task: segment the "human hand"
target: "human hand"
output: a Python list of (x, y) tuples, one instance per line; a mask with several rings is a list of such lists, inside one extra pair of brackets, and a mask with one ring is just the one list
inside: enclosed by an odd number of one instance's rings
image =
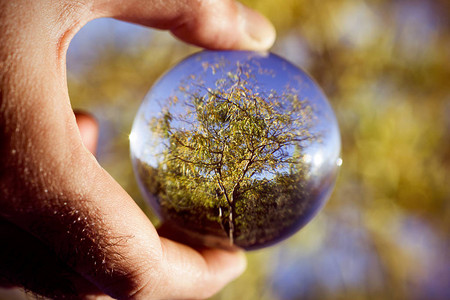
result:
[(247, 49), (262, 50), (271, 46), (275, 36), (273, 28), (263, 17), (230, 0), (201, 1), (105, 0), (52, 1), (48, 0), (0, 0), (0, 240), (0, 286), (19, 286), (53, 298), (81, 298), (112, 297), (122, 299), (166, 299), (207, 298), (245, 270), (245, 259), (242, 253), (211, 249), (196, 250), (159, 236), (149, 220), (122, 188), (103, 170), (89, 150), (94, 151), (96, 139), (96, 127), (91, 118), (81, 115), (76, 119), (71, 108), (67, 89), (65, 57), (70, 40), (80, 28), (90, 20), (101, 17), (110, 17), (170, 31), (184, 41), (211, 49)]

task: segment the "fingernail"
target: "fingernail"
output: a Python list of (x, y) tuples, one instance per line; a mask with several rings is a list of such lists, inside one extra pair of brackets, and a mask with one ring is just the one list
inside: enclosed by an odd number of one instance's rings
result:
[(273, 44), (276, 36), (276, 32), (274, 27), (267, 18), (263, 16), (255, 11), (237, 2), (239, 8), (239, 12), (241, 19), (242, 25), (246, 35), (249, 39), (246, 46), (255, 50), (266, 50), (270, 48)]

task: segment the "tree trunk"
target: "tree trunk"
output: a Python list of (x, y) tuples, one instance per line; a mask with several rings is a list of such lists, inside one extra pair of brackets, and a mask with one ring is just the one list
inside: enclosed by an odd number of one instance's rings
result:
[(229, 220), (229, 231), (228, 235), (229, 235), (230, 246), (233, 246), (234, 244), (234, 208), (234, 203), (232, 203), (230, 207)]
[(236, 212), (236, 205), (237, 201), (239, 198), (240, 194), (239, 189), (240, 185), (238, 183), (233, 190), (232, 195), (231, 193), (230, 201), (229, 206), (230, 204), (229, 223), (229, 232), (230, 246), (234, 246), (234, 238), (235, 232), (236, 222), (235, 218), (237, 217)]

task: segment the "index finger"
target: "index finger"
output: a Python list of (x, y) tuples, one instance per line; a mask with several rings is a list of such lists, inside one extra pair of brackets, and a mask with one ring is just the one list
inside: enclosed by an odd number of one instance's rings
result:
[(122, 20), (156, 28), (169, 30), (177, 37), (186, 42), (209, 49), (215, 49), (266, 50), (271, 47), (275, 39), (275, 30), (272, 24), (262, 15), (233, 0), (214, 0), (210, 1), (194, 0), (178, 1), (174, 0), (162, 1), (134, 0), (125, 2), (118, 0), (111, 0), (107, 1), (94, 1), (93, 17), (112, 17)]

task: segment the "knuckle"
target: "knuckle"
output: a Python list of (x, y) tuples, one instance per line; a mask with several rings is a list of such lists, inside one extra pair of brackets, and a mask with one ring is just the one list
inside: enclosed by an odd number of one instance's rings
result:
[(238, 9), (237, 5), (233, 1), (223, 0), (212, 0), (208, 1), (192, 0), (188, 2), (190, 9), (180, 16), (178, 21), (171, 30), (177, 36), (185, 40), (207, 48), (231, 48), (235, 43), (236, 35), (231, 34), (233, 28), (237, 27), (239, 22)]

